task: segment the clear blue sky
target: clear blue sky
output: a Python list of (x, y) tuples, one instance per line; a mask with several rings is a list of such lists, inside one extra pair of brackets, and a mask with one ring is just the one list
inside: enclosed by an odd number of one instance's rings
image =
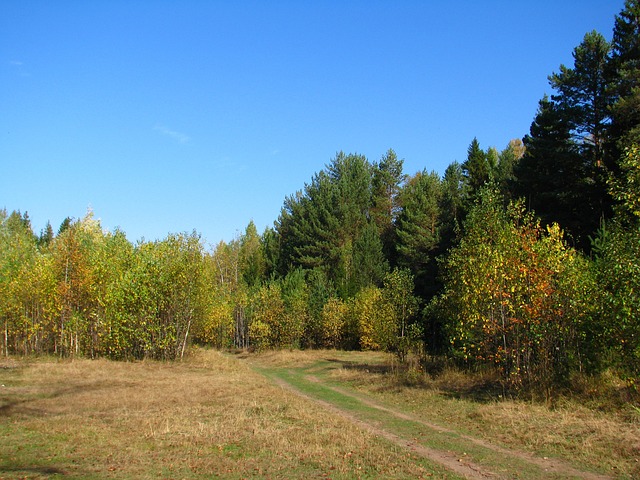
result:
[(82, 218), (90, 206), (107, 231), (120, 226), (131, 241), (162, 239), (169, 233), (197, 230), (211, 244), (232, 239), (253, 219), (260, 232), (276, 220), (286, 196), (300, 189), (340, 151), (363, 154), (375, 162), (391, 147), (405, 162), (405, 172), (411, 174), (424, 168), (442, 173), (453, 160), (464, 161), (469, 143), (476, 136), (482, 147), (504, 148), (510, 139), (526, 135), (541, 97), (551, 91), (546, 78), (562, 64), (572, 65), (571, 53), (587, 32), (596, 29), (610, 39), (615, 15), (623, 8), (623, 0), (461, 1), (167, 1), (51, 1), (3, 0), (0, 6), (0, 209), (28, 211), (37, 234), (50, 219), (55, 231), (66, 216)]

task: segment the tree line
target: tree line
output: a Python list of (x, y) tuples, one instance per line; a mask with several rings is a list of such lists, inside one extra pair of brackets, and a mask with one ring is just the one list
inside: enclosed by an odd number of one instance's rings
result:
[(55, 353), (61, 355), (105, 356), (120, 359), (181, 357), (192, 341), (224, 348), (321, 348), (380, 349), (396, 353), (401, 360), (411, 353), (446, 355), (466, 365), (490, 365), (499, 369), (509, 386), (552, 386), (566, 381), (574, 371), (595, 372), (612, 367), (632, 379), (640, 374), (640, 218), (640, 2), (629, 0), (615, 19), (612, 42), (593, 30), (573, 52), (574, 64), (548, 76), (554, 94), (542, 98), (528, 134), (501, 149), (483, 149), (476, 138), (470, 143), (465, 161), (449, 165), (442, 176), (426, 169), (409, 176), (393, 149), (374, 162), (361, 155), (340, 152), (299, 191), (287, 197), (274, 226), (259, 234), (253, 221), (238, 238), (206, 249), (197, 233), (172, 234), (161, 241), (130, 243), (122, 231), (104, 232), (91, 213), (79, 220), (66, 219), (55, 235), (50, 225), (35, 236), (26, 213), (0, 211), (0, 314), (3, 354)]

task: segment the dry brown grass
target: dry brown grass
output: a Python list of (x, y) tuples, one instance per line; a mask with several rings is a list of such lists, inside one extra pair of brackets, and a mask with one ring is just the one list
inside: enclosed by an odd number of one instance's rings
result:
[(544, 405), (477, 394), (492, 378), (471, 376), (446, 367), (437, 376), (400, 374), (387, 355), (377, 353), (325, 351), (288, 351), (230, 356), (200, 349), (183, 362), (172, 363), (150, 362), (121, 363), (102, 360), (18, 360), (0, 361), (0, 409), (0, 478), (209, 478), (217, 476), (228, 478), (417, 478), (431, 474), (442, 479), (443, 471), (426, 464), (317, 405), (274, 385), (249, 367), (254, 363), (264, 368), (307, 368), (306, 372), (342, 384), (347, 384), (395, 409), (412, 413), (419, 418), (517, 450), (564, 458), (577, 466), (603, 468), (619, 478), (640, 478), (640, 414), (632, 410), (618, 411), (594, 409), (575, 399), (563, 398), (551, 408)]
[(521, 402), (506, 401), (501, 403), (481, 405), (468, 417), (483, 426), (483, 435), (522, 446), (529, 450), (551, 455), (558, 455), (587, 465), (598, 466), (607, 466), (610, 471), (634, 478), (640, 477), (640, 422), (631, 423), (625, 422), (618, 416), (585, 408), (574, 401), (569, 401), (551, 410), (544, 406)]
[(270, 383), (243, 363), (214, 351), (198, 351), (182, 363), (141, 362), (120, 363), (103, 360), (58, 361), (53, 359), (33, 361), (15, 360), (0, 371), (0, 415), (0, 479), (17, 478), (209, 478), (217, 476), (229, 478), (372, 478), (418, 478), (441, 470), (429, 467), (341, 418), (335, 418), (326, 410)]
[(327, 362), (342, 363), (346, 365), (359, 365), (363, 366), (384, 365), (385, 367), (390, 358), (389, 354), (378, 352), (345, 351), (337, 350), (273, 350), (253, 353), (240, 352), (237, 357), (262, 366), (266, 366), (276, 368), (293, 367), (298, 368), (303, 368), (315, 365), (321, 362)]
[[(459, 430), (511, 448), (530, 452), (540, 456), (553, 456), (563, 458), (579, 466), (604, 469), (613, 475), (625, 478), (640, 478), (640, 413), (630, 405), (620, 401), (621, 394), (607, 390), (608, 386), (601, 382), (589, 391), (589, 398), (581, 395), (558, 397), (551, 406), (543, 403), (502, 398), (494, 377), (487, 373), (472, 375), (450, 367), (433, 376), (413, 372), (400, 375), (388, 372), (369, 372), (361, 368), (337, 368), (329, 373), (330, 377), (342, 383), (349, 383), (358, 389), (388, 404), (413, 413), (426, 420)], [(607, 380), (609, 387), (614, 383)]]

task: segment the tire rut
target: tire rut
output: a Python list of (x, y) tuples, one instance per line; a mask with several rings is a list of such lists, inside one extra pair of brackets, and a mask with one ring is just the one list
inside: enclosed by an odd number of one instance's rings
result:
[[(277, 385), (288, 390), (297, 395), (313, 402), (368, 431), (414, 454), (439, 464), (465, 478), (472, 480), (485, 480), (489, 478), (501, 478), (501, 476), (481, 465), (450, 452), (427, 447), (416, 442), (403, 437), (387, 429), (368, 421), (362, 419), (330, 402), (316, 398), (300, 390), (280, 377), (272, 376)], [(397, 418), (418, 424), (439, 433), (452, 434), (471, 443), (503, 455), (524, 461), (540, 468), (545, 472), (569, 477), (580, 478), (588, 480), (611, 480), (612, 477), (578, 470), (563, 460), (537, 457), (530, 453), (509, 449), (469, 435), (421, 419), (416, 416), (392, 409), (367, 397), (340, 387), (328, 385), (313, 375), (305, 375), (305, 381), (322, 384), (326, 388), (356, 400), (367, 406), (386, 413)]]
[[(484, 448), (489, 449), (495, 452), (522, 460), (535, 465), (541, 468), (546, 472), (552, 472), (558, 474), (577, 477), (588, 480), (611, 480), (612, 477), (579, 470), (559, 459), (545, 458), (538, 457), (528, 452), (513, 450), (493, 444), (485, 440), (470, 436), (448, 428), (429, 422), (423, 420), (415, 416), (389, 408), (362, 395), (359, 395), (340, 387), (336, 387), (323, 384), (325, 387), (344, 395), (358, 400), (368, 406), (384, 412), (401, 419), (416, 423), (441, 433), (454, 434), (461, 438)], [(321, 383), (315, 376), (306, 376), (310, 381)]]
[(394, 444), (412, 453), (439, 464), (459, 475), (470, 480), (485, 480), (489, 478), (500, 478), (495, 474), (477, 464), (460, 458), (452, 453), (429, 448), (402, 437), (390, 431), (363, 420), (327, 401), (313, 397), (303, 392), (279, 377), (272, 377), (276, 384), (299, 396), (315, 403), (343, 418), (357, 425), (361, 428)]

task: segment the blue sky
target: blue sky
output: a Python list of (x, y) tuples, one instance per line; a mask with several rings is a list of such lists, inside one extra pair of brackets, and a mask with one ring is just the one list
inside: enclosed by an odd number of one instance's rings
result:
[(285, 197), (300, 189), (340, 151), (363, 154), (375, 162), (391, 147), (404, 161), (406, 174), (426, 169), (442, 173), (451, 162), (464, 160), (469, 142), (476, 136), (482, 147), (503, 148), (510, 140), (527, 134), (540, 98), (551, 91), (546, 78), (562, 64), (572, 65), (571, 52), (593, 28), (610, 39), (615, 15), (623, 8), (623, 0), (501, 1), (212, 1), (55, 1), (3, 0), (0, 5), (0, 209), (28, 211), (37, 234), (50, 220), (55, 231), (65, 217), (82, 218), (90, 206), (106, 230), (123, 229), (130, 241), (163, 239), (170, 233), (197, 230), (208, 244), (232, 240), (252, 219), (261, 232), (277, 219)]

